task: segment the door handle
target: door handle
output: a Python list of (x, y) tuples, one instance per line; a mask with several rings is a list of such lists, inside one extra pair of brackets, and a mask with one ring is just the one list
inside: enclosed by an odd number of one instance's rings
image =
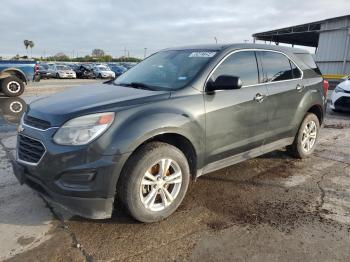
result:
[(296, 90), (300, 92), (301, 91), (304, 89), (304, 85), (298, 84), (297, 83)]
[(259, 93), (257, 93), (254, 98), (255, 101), (259, 103), (263, 102), (263, 100), (264, 100), (266, 96)]

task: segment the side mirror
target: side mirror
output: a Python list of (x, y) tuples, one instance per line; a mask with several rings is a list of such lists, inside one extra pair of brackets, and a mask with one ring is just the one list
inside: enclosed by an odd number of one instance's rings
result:
[(212, 81), (210, 80), (207, 82), (206, 91), (211, 92), (217, 90), (227, 90), (240, 89), (242, 86), (242, 82), (240, 78), (235, 76), (223, 75), (221, 75), (217, 77), (215, 81)]

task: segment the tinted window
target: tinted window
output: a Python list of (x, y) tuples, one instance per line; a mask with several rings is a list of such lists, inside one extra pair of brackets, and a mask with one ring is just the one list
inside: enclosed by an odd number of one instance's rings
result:
[(280, 53), (264, 51), (265, 52), (259, 52), (261, 56), (262, 61), (263, 71), (262, 81), (265, 82), (272, 82), (286, 80), (293, 79), (293, 73), (289, 59), (284, 55)]
[(295, 53), (294, 55), (298, 57), (299, 59), (303, 61), (305, 65), (306, 65), (318, 74), (321, 74), (321, 72), (317, 65), (316, 64), (313, 58), (310, 54), (306, 53)]
[(238, 77), (242, 80), (243, 86), (252, 85), (258, 84), (258, 71), (256, 59), (255, 52), (251, 51), (244, 51), (242, 52), (234, 53), (225, 60), (220, 65), (215, 71), (212, 76), (212, 80), (215, 81), (218, 76), (223, 75), (229, 75)]
[(292, 61), (290, 61), (290, 66), (291, 64), (293, 78), (299, 78), (301, 77), (301, 73), (300, 71)]
[(206, 50), (164, 50), (152, 55), (133, 67), (115, 80), (115, 84), (123, 85), (136, 82), (145, 84), (156, 90), (173, 90), (181, 88), (189, 84), (217, 53), (216, 51)]

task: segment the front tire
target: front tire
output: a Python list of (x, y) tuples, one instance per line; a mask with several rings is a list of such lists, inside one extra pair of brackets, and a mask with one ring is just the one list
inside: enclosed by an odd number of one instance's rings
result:
[(1, 85), (2, 91), (5, 95), (9, 97), (13, 97), (20, 96), (24, 91), (24, 84), (22, 80), (15, 76), (11, 76), (6, 78), (1, 81)]
[(186, 158), (182, 152), (177, 148), (169, 144), (158, 142), (153, 142), (143, 146), (134, 153), (128, 161), (121, 175), (117, 190), (120, 199), (130, 213), (132, 217), (139, 221), (148, 223), (160, 221), (171, 215), (180, 205), (187, 191), (190, 178), (189, 166)]
[(292, 145), (287, 147), (287, 152), (293, 157), (301, 159), (310, 156), (314, 152), (316, 144), (318, 139), (320, 124), (318, 117), (312, 113), (307, 113), (301, 125), (300, 126), (297, 134)]

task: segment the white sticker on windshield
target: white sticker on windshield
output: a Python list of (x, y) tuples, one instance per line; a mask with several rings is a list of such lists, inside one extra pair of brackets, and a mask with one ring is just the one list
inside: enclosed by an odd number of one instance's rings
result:
[(215, 52), (193, 52), (188, 56), (191, 57), (209, 57), (209, 58), (214, 56), (217, 53)]

